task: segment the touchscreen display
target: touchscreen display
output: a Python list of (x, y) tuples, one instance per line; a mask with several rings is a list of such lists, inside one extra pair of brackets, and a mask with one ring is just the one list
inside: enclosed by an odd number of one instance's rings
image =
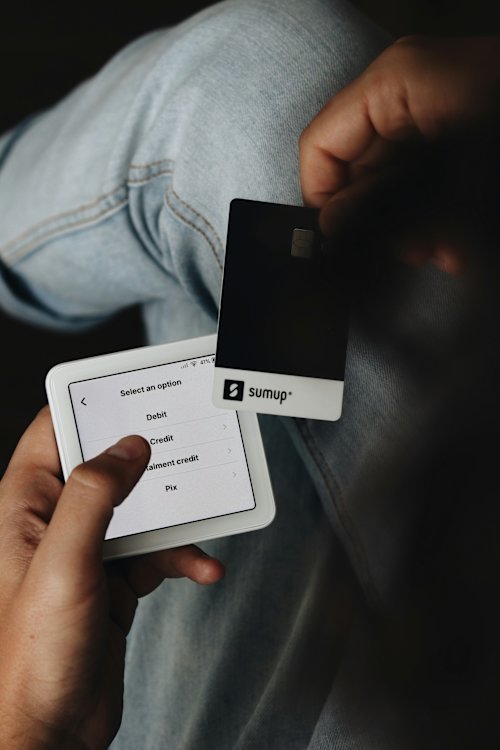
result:
[(151, 448), (151, 459), (143, 476), (128, 498), (115, 511), (106, 538), (110, 539), (250, 510), (255, 504), (237, 413), (218, 409), (212, 405), (211, 394), (215, 358), (211, 355), (70, 383), (69, 388), (83, 459), (88, 461), (127, 434), (139, 434), (149, 441)]

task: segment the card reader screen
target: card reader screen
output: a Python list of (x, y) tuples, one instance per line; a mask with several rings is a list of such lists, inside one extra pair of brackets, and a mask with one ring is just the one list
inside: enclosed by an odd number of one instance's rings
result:
[(255, 502), (237, 412), (216, 409), (211, 402), (214, 360), (212, 355), (70, 383), (69, 388), (83, 459), (87, 460), (97, 455), (125, 435), (139, 434), (150, 442), (151, 458), (144, 475), (124, 503), (116, 509), (106, 537), (110, 539), (236, 513), (254, 508)]

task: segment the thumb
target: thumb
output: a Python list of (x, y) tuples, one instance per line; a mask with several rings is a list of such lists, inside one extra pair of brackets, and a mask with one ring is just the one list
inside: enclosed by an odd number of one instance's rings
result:
[(149, 443), (138, 435), (124, 438), (100, 455), (76, 467), (69, 476), (43, 539), (38, 548), (32, 562), (39, 572), (48, 566), (60, 565), (77, 577), (79, 573), (88, 575), (92, 566), (102, 566), (102, 547), (105, 534), (113, 513), (113, 508), (125, 499), (144, 472), (150, 456)]

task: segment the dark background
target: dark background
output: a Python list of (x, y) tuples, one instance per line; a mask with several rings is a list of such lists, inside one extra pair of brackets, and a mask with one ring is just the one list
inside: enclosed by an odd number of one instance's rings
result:
[[(0, 109), (0, 133), (28, 114), (54, 103), (77, 83), (91, 75), (114, 53), (130, 40), (153, 29), (174, 24), (211, 3), (203, 0), (122, 2), (118, 5), (94, 0), (70, 4), (61, 0), (42, 3), (38, 1), (4, 3), (0, 33), (0, 78), (2, 90)], [(18, 438), (37, 410), (45, 403), (44, 380), (46, 371), (57, 362), (139, 345), (142, 341), (142, 330), (138, 310), (130, 310), (90, 333), (69, 336), (36, 330), (14, 321), (0, 313), (0, 338), (2, 349), (0, 380), (2, 427), (0, 435), (0, 473), (4, 468)], [(470, 33), (476, 31), (499, 32), (499, 0), (399, 0), (358, 0), (357, 5), (396, 35), (411, 33)]]
[[(116, 4), (94, 1), (70, 4), (57, 0), (53, 2), (19, 2), (2, 11), (3, 20), (0, 32), (0, 78), (2, 89), (0, 112), (0, 132), (4, 131), (32, 112), (48, 106), (59, 99), (77, 83), (92, 75), (116, 52), (131, 40), (153, 29), (174, 24), (209, 4), (200, 0), (185, 0), (181, 3), (146, 0), (139, 2), (121, 2), (119, 15)], [(130, 309), (90, 332), (75, 334), (54, 333), (27, 326), (0, 313), (0, 338), (2, 350), (0, 373), (0, 408), (2, 413), (0, 440), (0, 476), (4, 470), (19, 437), (34, 415), (46, 402), (44, 383), (45, 374), (52, 365), (62, 361), (138, 346), (143, 342), (140, 315), (138, 309)]]

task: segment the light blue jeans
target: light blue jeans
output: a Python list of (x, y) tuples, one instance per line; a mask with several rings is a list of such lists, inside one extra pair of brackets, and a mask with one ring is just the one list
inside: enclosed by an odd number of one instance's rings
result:
[[(133, 43), (51, 110), (37, 115), (0, 139), (0, 299), (6, 311), (39, 325), (68, 329), (88, 326), (133, 303), (141, 303), (151, 344), (215, 332), (229, 204), (234, 197), (299, 204), (298, 137), (324, 102), (359, 73), (390, 42), (388, 37), (342, 0), (231, 0), (212, 7), (177, 28), (155, 32)], [(377, 352), (377, 346), (353, 327), (348, 354), (344, 413), (339, 423), (263, 418), (261, 422), (278, 508), (276, 523), (264, 531), (207, 543), (207, 549), (227, 563), (226, 581), (206, 589), (185, 581), (170, 581), (141, 603), (129, 641), (123, 725), (112, 747), (118, 750), (199, 750), (396, 748), (421, 747), (413, 718), (382, 690), (368, 668), (366, 610), (389, 606), (392, 590), (404, 570), (404, 552), (416, 508), (395, 490), (399, 468), (411, 450), (418, 390), (395, 360)], [(436, 272), (423, 272), (408, 314), (421, 327), (445, 326), (447, 282)]]

